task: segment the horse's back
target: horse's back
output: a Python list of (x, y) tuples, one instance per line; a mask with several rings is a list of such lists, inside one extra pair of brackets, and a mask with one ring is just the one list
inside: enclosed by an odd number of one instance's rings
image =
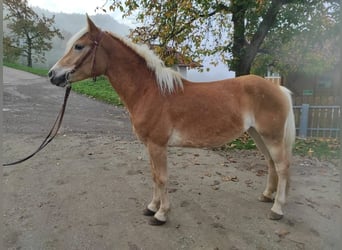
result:
[(286, 106), (287, 100), (280, 86), (266, 79), (256, 75), (247, 75), (239, 77), (209, 82), (190, 83), (186, 81), (184, 85), (184, 91), (181, 96), (187, 97), (193, 100), (200, 99), (207, 102), (219, 102), (221, 106), (226, 106), (226, 108), (230, 109), (229, 107), (236, 105), (243, 109), (254, 110), (258, 108), (269, 109), (281, 109)]

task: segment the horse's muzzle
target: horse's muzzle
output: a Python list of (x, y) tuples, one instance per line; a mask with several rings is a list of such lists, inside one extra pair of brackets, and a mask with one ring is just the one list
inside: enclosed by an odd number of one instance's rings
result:
[(54, 70), (51, 70), (48, 72), (48, 76), (51, 83), (55, 85), (60, 87), (64, 87), (66, 86), (68, 81), (67, 80), (67, 76), (68, 74), (66, 73), (59, 76), (57, 76), (55, 71)]

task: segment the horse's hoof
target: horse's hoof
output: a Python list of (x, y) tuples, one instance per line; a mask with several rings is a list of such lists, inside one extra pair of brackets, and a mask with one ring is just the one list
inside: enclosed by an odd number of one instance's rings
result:
[(157, 219), (154, 217), (153, 217), (149, 220), (148, 224), (149, 222), (149, 225), (156, 226), (160, 226), (166, 223), (166, 221), (162, 221)]
[(267, 197), (262, 194), (261, 194), (259, 198), (258, 199), (259, 201), (269, 203), (274, 202), (274, 199)]
[(153, 211), (147, 208), (146, 207), (143, 211), (143, 215), (146, 216), (154, 216), (156, 212)]
[(268, 213), (268, 218), (272, 220), (279, 220), (283, 218), (283, 215), (279, 214), (276, 213), (271, 210), (269, 214)]

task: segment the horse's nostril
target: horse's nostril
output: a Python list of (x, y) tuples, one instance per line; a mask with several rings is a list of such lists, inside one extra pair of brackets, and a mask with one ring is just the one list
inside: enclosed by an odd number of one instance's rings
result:
[(50, 70), (48, 73), (49, 78), (52, 78), (55, 74), (54, 70)]

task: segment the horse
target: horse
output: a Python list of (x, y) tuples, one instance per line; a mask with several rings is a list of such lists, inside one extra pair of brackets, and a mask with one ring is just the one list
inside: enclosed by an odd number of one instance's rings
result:
[(264, 154), (268, 167), (268, 171), (266, 187), (258, 199), (263, 202), (274, 202), (268, 215), (269, 219), (278, 220), (283, 217), (283, 207), (285, 203), (289, 185), (289, 171), (295, 134), (294, 118), (290, 91), (284, 87), (273, 83), (261, 77), (254, 75), (249, 75), (223, 80), (208, 82), (191, 82), (183, 77), (176, 71), (166, 67), (160, 58), (156, 55), (145, 45), (139, 45), (126, 38), (111, 32), (103, 31), (93, 23), (87, 15), (87, 25), (69, 40), (65, 53), (47, 73), (51, 83), (62, 87), (87, 78), (105, 75), (120, 97), (128, 111), (133, 129), (138, 138), (146, 146), (149, 156), (153, 182), (153, 195), (151, 201), (144, 210), (143, 215), (150, 216), (149, 225), (163, 225), (167, 220), (167, 214), (170, 208), (170, 204), (167, 188), (168, 179), (167, 162), (167, 147), (216, 147), (232, 141), (246, 132), (252, 137), (259, 150)]

